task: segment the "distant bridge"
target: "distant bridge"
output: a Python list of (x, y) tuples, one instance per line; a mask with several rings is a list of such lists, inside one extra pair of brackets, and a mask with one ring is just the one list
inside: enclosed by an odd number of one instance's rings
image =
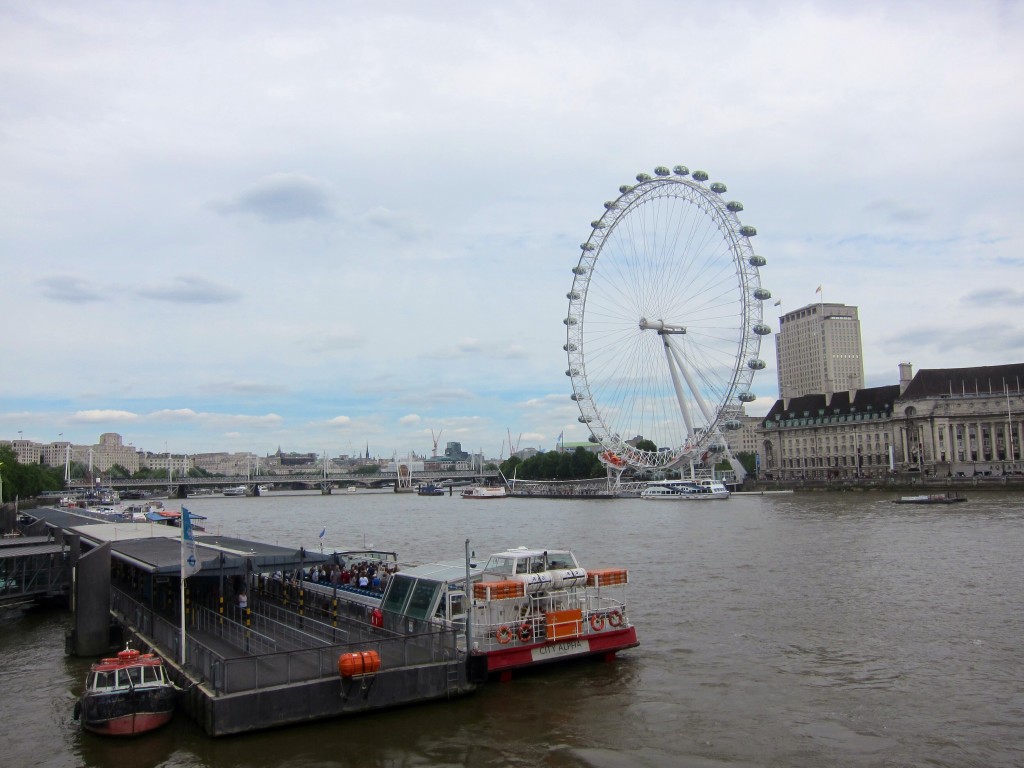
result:
[[(398, 472), (383, 471), (372, 474), (337, 472), (313, 474), (258, 475), (204, 477), (176, 477), (165, 479), (112, 478), (104, 486), (120, 491), (152, 489), (167, 489), (170, 495), (184, 498), (190, 490), (205, 488), (213, 490), (228, 487), (245, 486), (250, 493), (254, 493), (257, 487), (263, 485), (276, 487), (301, 485), (309, 487), (318, 487), (326, 493), (333, 487), (356, 486), (367, 488), (378, 488), (395, 484), (398, 479)], [(413, 484), (424, 482), (460, 484), (483, 482), (500, 478), (498, 470), (461, 470), (453, 471), (413, 472)], [(93, 487), (87, 480), (70, 480), (65, 487), (69, 491), (87, 491)]]

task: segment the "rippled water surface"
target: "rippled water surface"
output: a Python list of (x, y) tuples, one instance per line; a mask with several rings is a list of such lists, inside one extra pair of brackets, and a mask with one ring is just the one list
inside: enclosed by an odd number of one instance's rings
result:
[(209, 531), (314, 548), (321, 528), (329, 545), (348, 548), (370, 544), (395, 550), (407, 561), (461, 558), (466, 538), (478, 556), (509, 546), (570, 547), (587, 567), (625, 566), (630, 569), (630, 611), (642, 644), (611, 663), (573, 664), (490, 684), (459, 700), (227, 739), (211, 739), (182, 715), (164, 730), (130, 741), (112, 741), (79, 731), (70, 713), (89, 662), (62, 654), (68, 615), (57, 611), (0, 617), (0, 716), (8, 735), (4, 765), (87, 766), (428, 766), (680, 766), (684, 768), (870, 766), (1024, 766), (1024, 496), (975, 494), (966, 504), (920, 507), (890, 504), (891, 495), (861, 493), (736, 496), (726, 502), (568, 501), (525, 499), (482, 501), (375, 493), (329, 495), (273, 493), (261, 499), (189, 499), (189, 510), (208, 516)]

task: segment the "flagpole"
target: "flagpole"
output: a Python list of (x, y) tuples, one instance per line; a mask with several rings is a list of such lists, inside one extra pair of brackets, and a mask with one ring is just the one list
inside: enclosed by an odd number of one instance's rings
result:
[(185, 601), (185, 582), (186, 578), (185, 571), (185, 539), (187, 519), (188, 512), (183, 508), (181, 520), (181, 548), (182, 552), (181, 563), (180, 594), (180, 614), (181, 618), (180, 633), (180, 662), (183, 668), (186, 662), (186, 624)]

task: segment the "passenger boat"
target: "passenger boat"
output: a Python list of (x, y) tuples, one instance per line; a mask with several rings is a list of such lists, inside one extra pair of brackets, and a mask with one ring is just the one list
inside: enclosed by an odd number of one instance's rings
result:
[(462, 498), (467, 499), (487, 499), (506, 498), (508, 495), (505, 486), (471, 486), (462, 491)]
[(892, 503), (905, 504), (948, 504), (968, 501), (965, 497), (958, 493), (946, 492), (947, 493), (918, 495), (912, 496), (905, 496), (898, 499), (894, 499)]
[(227, 497), (242, 497), (246, 495), (246, 488), (243, 484), (238, 486), (226, 487), (222, 490), (222, 494)]
[[(626, 614), (626, 569), (585, 570), (569, 550), (519, 548), (492, 554), (485, 563), (457, 561), (404, 568), (391, 575), (381, 603), (380, 620), (384, 628), (403, 633), (420, 633), (431, 624), (468, 633), (471, 675), (479, 682), (494, 674), (507, 679), (513, 670), (590, 656), (611, 660), (618, 651), (638, 646), (636, 630)], [(467, 589), (467, 572), (472, 587)]]
[(699, 480), (665, 481), (649, 483), (640, 494), (640, 498), (650, 500), (668, 500), (672, 501), (685, 500), (707, 500), (726, 499), (730, 498), (730, 492), (722, 482), (709, 479)]
[(445, 489), (433, 483), (427, 483), (417, 487), (417, 494), (423, 496), (445, 496)]
[(102, 659), (92, 665), (85, 682), (85, 689), (75, 707), (74, 718), (80, 721), (83, 728), (103, 735), (126, 736), (138, 735), (163, 726), (172, 718), (176, 703), (176, 688), (167, 676), (162, 660), (158, 656), (126, 647), (114, 657)]

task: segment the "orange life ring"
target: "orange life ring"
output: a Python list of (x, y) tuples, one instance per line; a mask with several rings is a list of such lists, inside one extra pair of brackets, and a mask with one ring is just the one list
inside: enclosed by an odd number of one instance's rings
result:
[(526, 642), (530, 640), (532, 636), (532, 627), (530, 622), (523, 622), (519, 629), (519, 641)]
[(600, 631), (604, 628), (605, 622), (605, 617), (601, 614), (596, 613), (592, 614), (591, 613), (590, 624), (594, 631)]
[(614, 628), (618, 627), (622, 624), (623, 620), (623, 615), (618, 609), (614, 609), (608, 613), (608, 622), (610, 626)]
[(496, 634), (498, 642), (501, 644), (507, 644), (512, 638), (512, 631), (508, 625), (501, 625), (498, 629)]

